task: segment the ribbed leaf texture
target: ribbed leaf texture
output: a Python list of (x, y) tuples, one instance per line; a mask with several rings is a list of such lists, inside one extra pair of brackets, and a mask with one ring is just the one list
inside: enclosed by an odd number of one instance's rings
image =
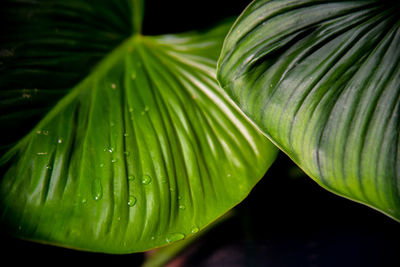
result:
[[(263, 175), (274, 159), (277, 151), (264, 135), (253, 126), (218, 85), (215, 77), (216, 62), (225, 36), (231, 24), (228, 23), (206, 32), (148, 37), (140, 35), (138, 29), (132, 31), (132, 35), (105, 56), (95, 68), (85, 70), (88, 75), (65, 95), (28, 134), (9, 150), (1, 159), (3, 175), (0, 186), (1, 230), (25, 239), (85, 250), (113, 253), (126, 253), (146, 250), (174, 242), (196, 233), (242, 200)], [(97, 1), (69, 1), (61, 12), (66, 16), (65, 27), (71, 26), (71, 35), (80, 36), (71, 50), (60, 40), (65, 58), (73, 60), (67, 66), (74, 75), (82, 75), (72, 67), (85, 68), (78, 63), (78, 58), (100, 57), (117, 38), (98, 54), (90, 47), (97, 42), (88, 42), (88, 47), (77, 45), (82, 41), (90, 40), (91, 31), (79, 31), (90, 26), (102, 28), (97, 21), (85, 16), (87, 10), (94, 16), (114, 21), (116, 25), (125, 25), (108, 5), (123, 5), (124, 1), (100, 1), (102, 13), (97, 13)], [(18, 65), (19, 59), (10, 55), (8, 67), (15, 63), (15, 72), (21, 71), (16, 91), (24, 87), (27, 68)], [(46, 53), (46, 37), (37, 36), (37, 41), (41, 43), (40, 51), (33, 47), (24, 53), (52, 54), (57, 46), (49, 45)], [(52, 71), (62, 74), (60, 62), (51, 64), (49, 70), (35, 77), (42, 79), (52, 78)], [(23, 114), (32, 112), (18, 101), (9, 105), (4, 116), (12, 114), (11, 108)], [(31, 58), (29, 68), (35, 72), (46, 64), (46, 60)], [(28, 99), (40, 107), (46, 95), (36, 96), (34, 90)], [(43, 13), (53, 10), (47, 1), (29, 1), (24, 3), (43, 3)], [(7, 74), (0, 77), (1, 84), (10, 84), (17, 81)], [(39, 94), (42, 83), (52, 92), (52, 80), (36, 82)], [(100, 46), (103, 37), (95, 34)], [(83, 19), (82, 23), (74, 24), (74, 19)], [(63, 86), (55, 82), (55, 91)], [(43, 28), (39, 25), (32, 33)], [(7, 92), (7, 87), (2, 87), (2, 92)]]
[(400, 74), (400, 4), (387, 1), (275, 1), (257, 0), (252, 2), (236, 22), (225, 42), (219, 65), (218, 77), (223, 87), (250, 118), (284, 151), (315, 180), (324, 187), (338, 194), (371, 206), (398, 220), (400, 219)]

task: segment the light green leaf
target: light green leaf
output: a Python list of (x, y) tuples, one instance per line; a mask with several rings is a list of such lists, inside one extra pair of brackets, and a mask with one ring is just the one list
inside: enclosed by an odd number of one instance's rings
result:
[(218, 74), (220, 82), (247, 115), (284, 151), (313, 178), (322, 186), (338, 194), (369, 205), (396, 219), (400, 220), (400, 141), (400, 21), (399, 16), (400, 6), (387, 1), (275, 1), (255, 0), (244, 12), (236, 22), (225, 42), (220, 61)]
[(21, 238), (86, 250), (113, 253), (126, 253), (146, 250), (180, 240), (195, 233), (243, 200), (274, 160), (277, 150), (247, 119), (218, 85), (215, 76), (216, 62), (223, 40), (231, 24), (224, 24), (208, 32), (148, 37), (135, 34), (107, 55), (91, 73), (68, 93), (40, 122), (35, 128), (2, 157), (1, 163), (6, 171), (0, 186), (0, 206), (2, 229)]

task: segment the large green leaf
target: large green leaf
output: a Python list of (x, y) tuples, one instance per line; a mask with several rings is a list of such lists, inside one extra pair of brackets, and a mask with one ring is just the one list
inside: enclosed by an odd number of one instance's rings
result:
[(373, 207), (396, 219), (400, 219), (400, 74), (400, 6), (387, 1), (275, 1), (257, 0), (251, 3), (234, 25), (224, 45), (219, 66), (218, 76), (222, 85), (248, 116), (285, 152), (322, 186), (334, 192)]
[(72, 88), (30, 132), (2, 157), (1, 162), (4, 173), (0, 187), (0, 206), (2, 230), (22, 238), (85, 250), (118, 253), (141, 251), (179, 240), (196, 233), (242, 200), (262, 176), (275, 157), (276, 149), (248, 120), (219, 87), (215, 78), (216, 61), (230, 22), (207, 32), (148, 37), (135, 33), (105, 57), (82, 82)]

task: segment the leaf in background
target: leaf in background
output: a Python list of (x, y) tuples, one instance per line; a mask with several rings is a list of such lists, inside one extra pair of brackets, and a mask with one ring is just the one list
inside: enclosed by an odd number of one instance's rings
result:
[(134, 34), (105, 57), (91, 73), (54, 106), (35, 128), (2, 157), (1, 162), (5, 171), (0, 187), (0, 206), (2, 229), (21, 238), (86, 250), (113, 253), (125, 253), (146, 250), (179, 240), (196, 233), (242, 200), (263, 175), (275, 157), (277, 150), (248, 120), (219, 87), (215, 78), (216, 61), (230, 24), (224, 24), (208, 32), (149, 37)]
[(117, 1), (99, 0), (95, 1), (59, 0), (5, 0), (1, 2), (0, 17), (0, 24), (4, 25), (0, 39), (0, 124), (7, 127), (7, 133), (3, 134), (0, 143), (0, 152), (3, 152), (27, 133), (48, 111), (54, 104), (82, 79), (87, 76), (93, 66), (110, 51), (127, 38), (140, 26), (140, 21), (133, 22), (132, 8), (140, 12), (140, 7), (133, 6), (141, 2), (134, 0), (123, 0)]
[(234, 25), (225, 42), (219, 64), (218, 77), (222, 85), (241, 108), (273, 141), (322, 186), (334, 192), (373, 207), (396, 219), (400, 219), (400, 140), (400, 33), (399, 4), (394, 5), (388, 1), (272, 1), (258, 0), (251, 3)]

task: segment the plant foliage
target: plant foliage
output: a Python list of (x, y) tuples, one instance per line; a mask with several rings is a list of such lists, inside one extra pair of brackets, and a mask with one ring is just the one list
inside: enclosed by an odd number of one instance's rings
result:
[(225, 42), (220, 61), (218, 75), (222, 86), (246, 114), (263, 130), (265, 134), (294, 160), (303, 170), (324, 187), (336, 193), (371, 206), (398, 220), (400, 219), (400, 64), (400, 35), (399, 4), (386, 1), (296, 1), (286, 0), (278, 1), (254, 0), (237, 20)]

